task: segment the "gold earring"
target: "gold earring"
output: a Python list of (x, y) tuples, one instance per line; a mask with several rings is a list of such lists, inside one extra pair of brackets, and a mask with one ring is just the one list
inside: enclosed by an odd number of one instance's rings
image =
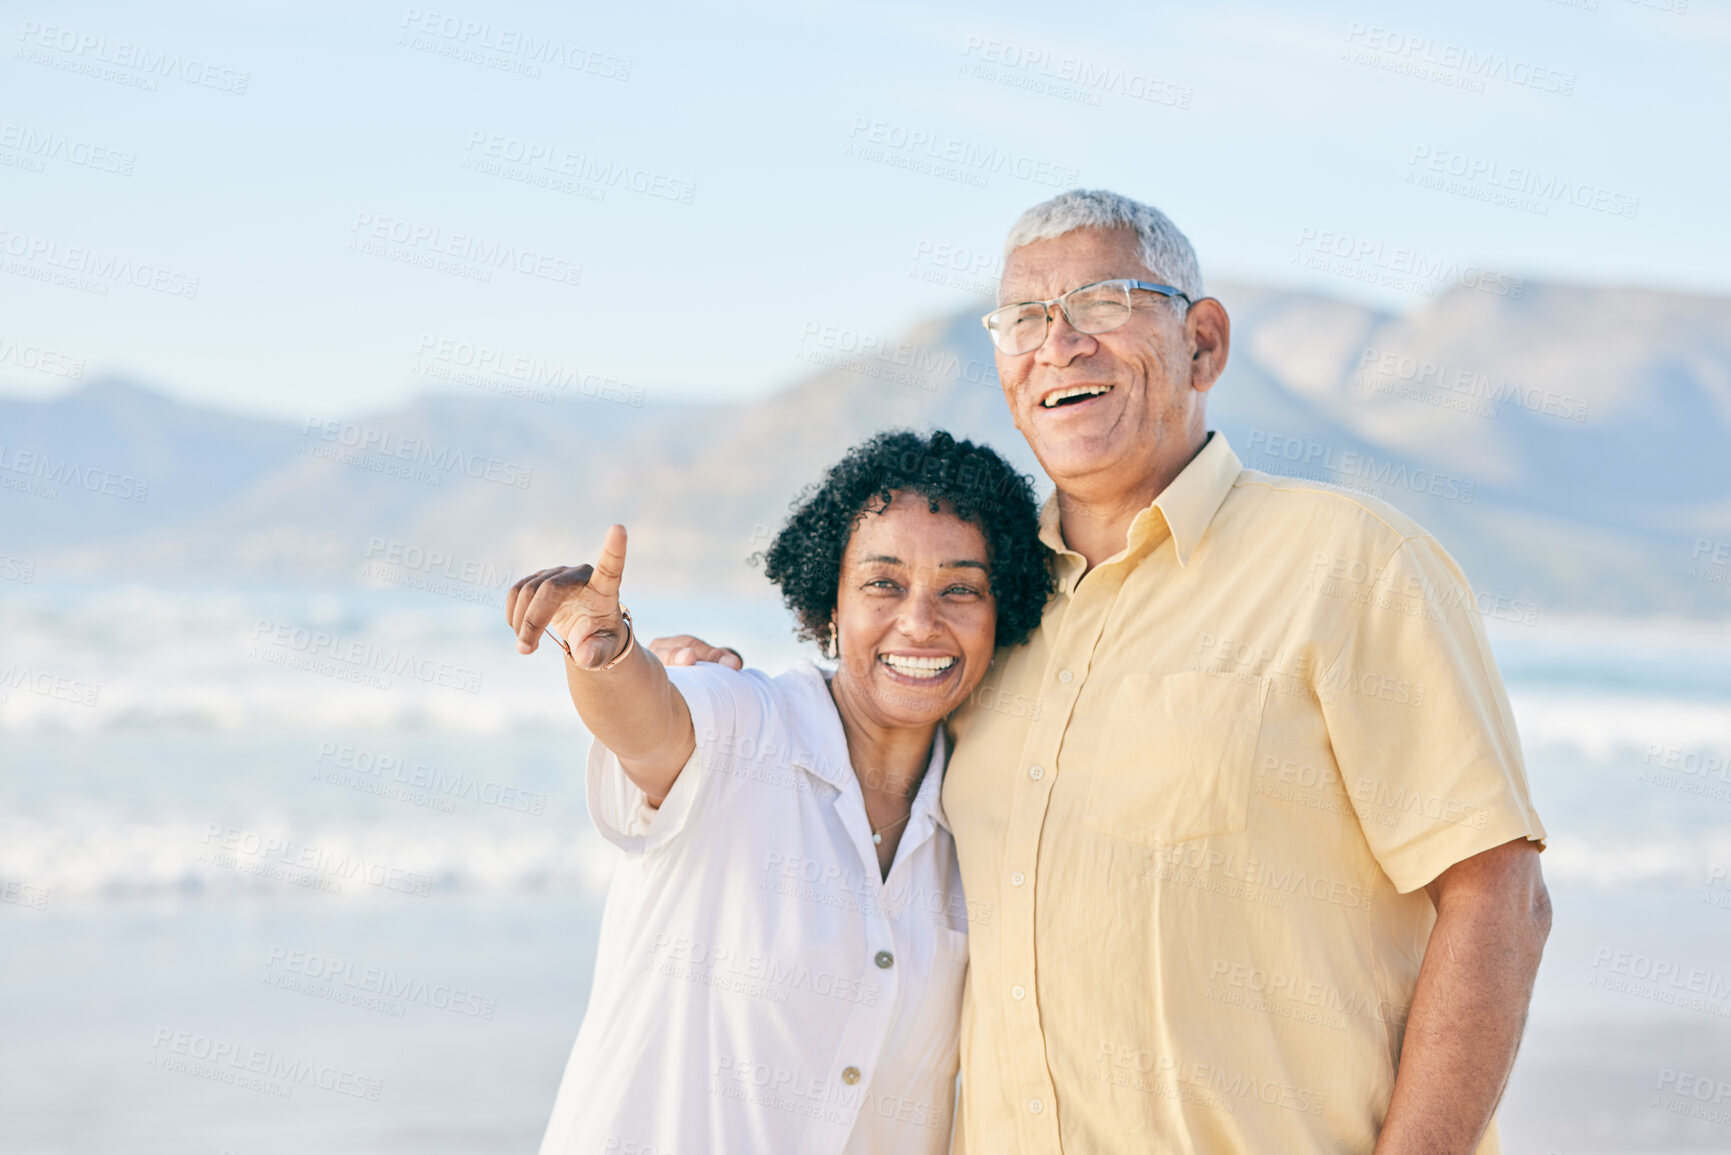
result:
[(829, 625), (829, 631), (828, 638), (823, 648), (824, 656), (830, 660), (837, 660), (839, 656), (839, 648), (837, 628), (833, 619)]

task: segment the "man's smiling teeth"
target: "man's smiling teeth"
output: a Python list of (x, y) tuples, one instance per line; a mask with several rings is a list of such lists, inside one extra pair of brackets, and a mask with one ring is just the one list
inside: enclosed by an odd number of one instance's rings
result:
[(898, 672), (911, 677), (930, 677), (946, 670), (956, 662), (955, 657), (932, 658), (882, 654), (879, 660)]
[(1041, 403), (1044, 408), (1052, 408), (1067, 400), (1074, 398), (1100, 395), (1110, 391), (1110, 386), (1092, 385), (1085, 385), (1058, 390), (1043, 399)]

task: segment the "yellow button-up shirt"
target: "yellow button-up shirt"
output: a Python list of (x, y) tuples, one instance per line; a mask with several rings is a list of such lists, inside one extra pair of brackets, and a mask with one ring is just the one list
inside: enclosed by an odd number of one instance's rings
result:
[(1515, 724), (1465, 577), (1434, 539), (1384, 501), (1246, 469), (1217, 433), (1131, 528), (1125, 550), (1092, 570), (1062, 542), (1055, 502), (1042, 512), (1041, 538), (1058, 553), (1059, 591), (1028, 644), (1002, 654), (954, 725), (957, 742), (943, 791), (970, 908), (970, 969), (962, 1030), (959, 1147), (980, 1155), (1108, 1152), (1291, 1155), (1371, 1151), (1390, 1100), (1405, 1022), (1435, 911), (1423, 887), (1454, 863), (1511, 840), (1545, 836), (1530, 801)]

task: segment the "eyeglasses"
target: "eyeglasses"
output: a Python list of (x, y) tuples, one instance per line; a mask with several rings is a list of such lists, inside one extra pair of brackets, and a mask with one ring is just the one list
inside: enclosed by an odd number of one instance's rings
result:
[(1099, 334), (1118, 328), (1128, 321), (1132, 312), (1132, 290), (1141, 290), (1183, 300), (1188, 307), (1192, 302), (1187, 295), (1175, 287), (1130, 279), (1113, 279), (1081, 286), (1051, 300), (1024, 302), (1004, 306), (985, 315), (981, 320), (999, 352), (1011, 357), (1035, 351), (1044, 344), (1050, 329), (1053, 305), (1057, 305), (1072, 328), (1084, 334)]

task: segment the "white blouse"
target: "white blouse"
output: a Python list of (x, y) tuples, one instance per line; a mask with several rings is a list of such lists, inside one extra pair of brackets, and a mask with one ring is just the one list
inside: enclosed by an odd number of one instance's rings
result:
[(968, 914), (951, 835), (940, 806), (945, 743), (940, 731), (887, 880), (881, 878), (860, 786), (850, 765), (842, 726), (821, 671), (806, 661), (777, 677), (707, 664), (668, 671), (692, 711), (697, 747), (660, 809), (650, 809), (611, 752), (595, 742), (588, 759), (588, 806), (599, 832), (624, 850), (606, 900), (592, 994), (540, 1148), (541, 1155), (622, 1155), (943, 1153), (950, 1144)]

